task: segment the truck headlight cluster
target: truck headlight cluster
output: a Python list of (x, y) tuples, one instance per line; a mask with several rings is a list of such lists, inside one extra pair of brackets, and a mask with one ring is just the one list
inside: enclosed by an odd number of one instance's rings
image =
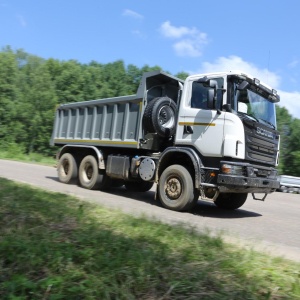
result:
[(244, 167), (242, 166), (227, 164), (222, 164), (221, 167), (222, 173), (225, 174), (235, 175), (244, 176)]

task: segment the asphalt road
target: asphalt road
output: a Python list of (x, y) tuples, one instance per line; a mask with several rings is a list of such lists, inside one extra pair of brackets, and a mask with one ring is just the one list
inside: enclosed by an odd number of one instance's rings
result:
[(46, 190), (70, 194), (86, 200), (95, 203), (114, 209), (118, 209), (126, 213), (158, 220), (170, 224), (180, 223), (192, 227), (200, 232), (208, 231), (213, 235), (222, 233), (226, 241), (237, 243), (243, 247), (252, 248), (261, 251), (265, 251), (273, 255), (280, 256), (300, 262), (300, 195), (296, 194), (274, 193), (268, 196), (264, 202), (252, 200), (252, 196), (248, 196), (246, 203), (239, 209), (235, 211), (227, 211), (218, 208), (212, 203), (199, 200), (196, 208), (190, 213), (175, 212), (163, 208), (154, 200), (155, 188), (146, 193), (131, 193), (122, 188), (118, 188), (108, 192), (86, 190), (75, 185), (68, 185), (58, 182), (55, 167), (50, 167), (5, 160), (0, 160), (0, 177), (29, 184)]

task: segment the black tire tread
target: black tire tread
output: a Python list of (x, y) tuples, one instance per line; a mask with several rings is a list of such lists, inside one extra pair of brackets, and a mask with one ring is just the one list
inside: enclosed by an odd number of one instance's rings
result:
[[(79, 169), (79, 181), (81, 186), (87, 189), (94, 190), (99, 189), (101, 184), (101, 176), (98, 168), (97, 161), (95, 157), (91, 155), (86, 155), (88, 156), (84, 157), (80, 164)], [(82, 175), (84, 171), (83, 167), (85, 162), (90, 162), (93, 167), (93, 176), (90, 182), (84, 182), (82, 176)]]
[[(78, 168), (77, 163), (74, 157), (71, 153), (64, 153), (60, 158), (58, 162), (57, 170), (59, 181), (66, 184), (74, 183), (77, 181), (78, 175)], [(69, 174), (63, 175), (62, 172), (63, 165), (62, 164), (63, 160), (68, 160), (71, 170), (68, 171), (70, 171)]]
[[(176, 211), (187, 211), (193, 208), (196, 204), (198, 200), (198, 194), (195, 193), (196, 189), (193, 189), (193, 182), (192, 177), (189, 172), (184, 166), (180, 165), (171, 165), (171, 166), (165, 169), (162, 175), (158, 184), (158, 196), (162, 205), (163, 206), (168, 209)], [(175, 203), (172, 206), (168, 204), (168, 200), (166, 201), (165, 202), (164, 197), (168, 198), (167, 197), (162, 190), (162, 186), (165, 183), (161, 180), (163, 180), (165, 176), (164, 173), (168, 173), (172, 169), (174, 170), (171, 172), (178, 172), (177, 175), (181, 173), (182, 176), (186, 181), (187, 179), (186, 186), (184, 186), (185, 190), (182, 194), (186, 193), (186, 197), (181, 198), (178, 202), (178, 203), (173, 202)], [(193, 191), (193, 194), (188, 195), (189, 191)], [(174, 200), (172, 201), (176, 201), (178, 200)]]
[(175, 121), (172, 127), (167, 130), (165, 128), (161, 128), (157, 123), (158, 111), (161, 105), (165, 102), (171, 103), (170, 104), (170, 106), (174, 112), (174, 117), (176, 114), (177, 106), (176, 104), (171, 98), (167, 97), (157, 97), (148, 103), (145, 109), (143, 117), (143, 125), (145, 130), (151, 133), (152, 133), (156, 132), (159, 136), (163, 137), (167, 137), (171, 136), (175, 133), (176, 127)]
[(224, 209), (230, 210), (234, 210), (239, 208), (246, 202), (248, 194), (246, 193), (229, 193), (227, 194), (220, 194), (214, 203), (217, 207)]

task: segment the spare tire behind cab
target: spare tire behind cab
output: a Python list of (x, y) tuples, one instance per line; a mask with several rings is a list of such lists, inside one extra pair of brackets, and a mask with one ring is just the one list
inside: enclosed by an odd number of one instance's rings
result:
[(146, 107), (144, 113), (143, 120), (143, 124), (144, 128), (147, 132), (154, 133), (156, 132), (159, 136), (164, 137), (169, 137), (175, 134), (176, 126), (175, 122), (176, 120), (176, 114), (177, 106), (175, 102), (171, 98), (167, 97), (158, 97), (149, 102)]

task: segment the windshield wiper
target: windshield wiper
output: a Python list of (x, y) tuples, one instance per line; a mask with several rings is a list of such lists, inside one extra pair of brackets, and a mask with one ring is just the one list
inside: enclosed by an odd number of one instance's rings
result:
[(263, 121), (263, 122), (268, 124), (272, 126), (273, 129), (276, 129), (275, 125), (269, 121), (259, 118), (258, 119), (259, 121)]
[(243, 112), (243, 115), (245, 115), (254, 120), (258, 123), (265, 123), (271, 126), (272, 126), (273, 129), (276, 129), (275, 125), (268, 121), (261, 118), (257, 118), (257, 117), (251, 114), (244, 114)]
[(257, 122), (258, 123), (265, 123), (269, 125), (274, 129), (276, 129), (276, 126), (274, 124), (269, 121), (265, 120), (261, 118), (257, 118), (257, 117), (251, 114), (248, 114), (239, 112), (237, 113), (241, 116), (245, 116), (249, 119), (251, 119)]
[(257, 122), (260, 123), (259, 119), (255, 117), (255, 116), (251, 114), (252, 115), (248, 114), (244, 114), (247, 116), (253, 119)]

